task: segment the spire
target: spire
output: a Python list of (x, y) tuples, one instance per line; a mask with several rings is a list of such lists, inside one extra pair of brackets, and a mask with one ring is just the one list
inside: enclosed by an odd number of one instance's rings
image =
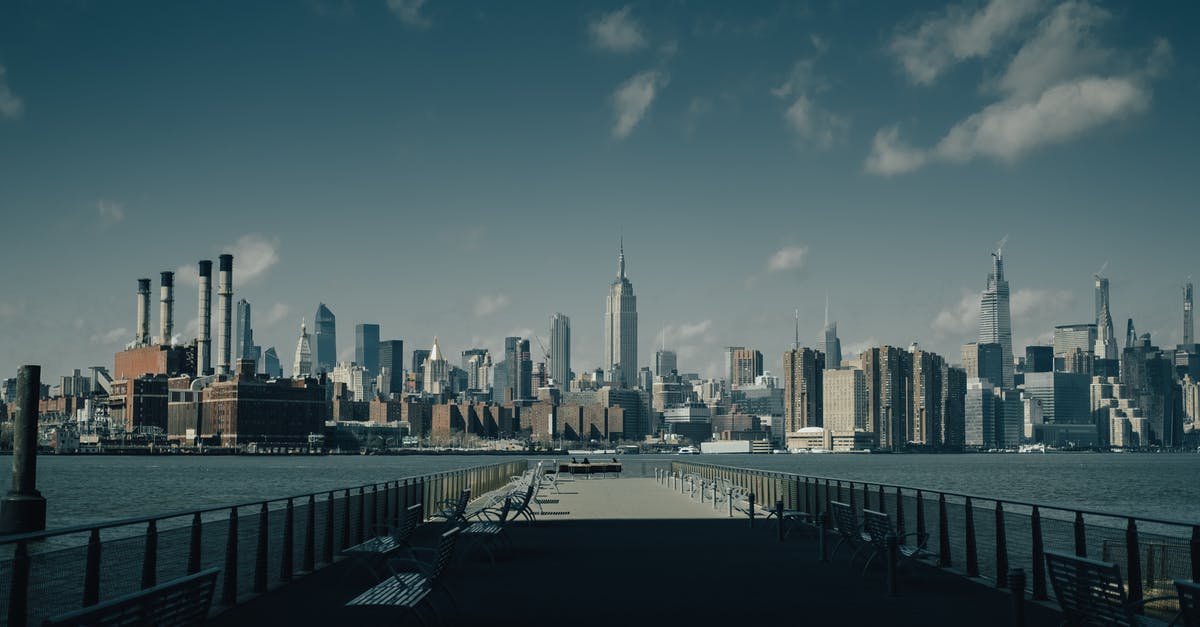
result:
[(794, 311), (795, 324), (793, 349), (799, 349), (799, 322), (798, 307)]
[(827, 290), (826, 294), (825, 305), (825, 314), (824, 319), (825, 327), (828, 328), (829, 322), (829, 296)]
[(429, 361), (437, 361), (442, 359), (437, 337), (435, 336), (431, 350), (429, 356)]
[(623, 251), (623, 235), (622, 233), (620, 240), (618, 260), (619, 268), (619, 278), (625, 278), (625, 263)]

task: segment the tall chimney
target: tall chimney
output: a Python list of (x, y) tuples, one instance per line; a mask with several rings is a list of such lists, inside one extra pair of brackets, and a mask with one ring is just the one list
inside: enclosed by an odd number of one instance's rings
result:
[(200, 375), (210, 375), (212, 371), (211, 320), (211, 282), (212, 264), (211, 260), (200, 260), (199, 265), (199, 335), (197, 339), (197, 365)]
[(141, 345), (146, 345), (150, 343), (149, 330), (150, 308), (149, 300), (150, 294), (150, 278), (140, 278), (138, 282), (137, 311), (137, 331), (135, 339), (136, 344)]
[(160, 272), (161, 276), (160, 306), (160, 335), (162, 344), (170, 344), (173, 333), (173, 281), (174, 273), (169, 271)]
[(219, 260), (218, 297), (219, 297), (220, 319), (218, 335), (217, 363), (217, 374), (230, 375), (231, 355), (232, 297), (233, 293), (232, 274), (233, 256), (229, 254), (221, 254)]

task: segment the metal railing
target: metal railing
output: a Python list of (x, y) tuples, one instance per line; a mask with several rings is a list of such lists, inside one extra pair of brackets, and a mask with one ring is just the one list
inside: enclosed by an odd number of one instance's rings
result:
[[(1008, 575), (1013, 568), (1032, 574), (1025, 578), (1025, 591), (1038, 601), (1049, 598), (1044, 550), (1051, 549), (1119, 564), (1130, 601), (1175, 594), (1173, 579), (1200, 580), (1200, 522), (1160, 519), (897, 485), (705, 464), (672, 461), (670, 474), (677, 477), (691, 476), (735, 486), (754, 494), (763, 509), (780, 502), (785, 509), (804, 512), (828, 526), (831, 500), (849, 503), (860, 518), (862, 508), (890, 513), (900, 534), (910, 531), (929, 538), (928, 550), (936, 557), (936, 565), (990, 581), (998, 588), (1009, 588)], [(1152, 610), (1174, 611), (1174, 602), (1162, 602)]]
[(332, 563), (340, 550), (367, 539), (375, 526), (398, 522), (405, 507), (422, 502), (425, 513), (435, 512), (439, 502), (457, 497), (463, 488), (478, 496), (502, 487), (529, 467), (526, 459), (517, 460), (333, 490), (16, 535), (0, 537), (0, 603), (0, 625), (15, 627), (41, 623), (45, 618), (153, 586), (158, 583), (214, 567), (221, 568), (216, 603), (227, 607), (293, 579), (300, 572), (310, 572)]

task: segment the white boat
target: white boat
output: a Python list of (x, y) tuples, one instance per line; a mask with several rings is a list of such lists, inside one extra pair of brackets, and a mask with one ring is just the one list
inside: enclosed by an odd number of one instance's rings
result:
[(1042, 442), (1037, 444), (1025, 444), (1019, 446), (1018, 453), (1045, 453), (1047, 449), (1046, 445)]
[(700, 454), (700, 450), (698, 448), (691, 446), (685, 446), (678, 449), (677, 453), (682, 455), (683, 454)]

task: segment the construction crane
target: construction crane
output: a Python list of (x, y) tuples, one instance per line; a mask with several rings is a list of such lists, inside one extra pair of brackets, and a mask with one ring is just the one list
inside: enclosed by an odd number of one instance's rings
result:
[(548, 383), (551, 378), (550, 365), (550, 356), (542, 340), (535, 334), (534, 336), (538, 343), (543, 357), (543, 362), (545, 366), (545, 377)]

